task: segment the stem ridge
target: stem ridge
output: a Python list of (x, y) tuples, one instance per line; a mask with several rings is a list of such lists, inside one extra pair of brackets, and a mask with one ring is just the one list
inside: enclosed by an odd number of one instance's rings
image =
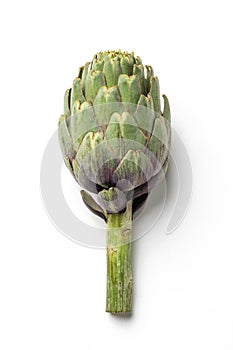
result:
[(107, 256), (107, 282), (106, 305), (106, 312), (116, 313), (125, 312), (130, 312), (132, 308), (132, 283), (133, 279), (132, 274), (132, 246), (131, 242), (132, 238), (132, 201), (127, 203), (126, 211), (123, 213), (107, 214), (107, 248), (106, 252)]

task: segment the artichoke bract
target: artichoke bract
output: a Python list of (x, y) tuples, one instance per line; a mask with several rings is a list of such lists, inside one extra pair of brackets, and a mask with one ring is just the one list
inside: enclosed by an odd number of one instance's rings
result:
[(166, 173), (168, 165), (171, 136), (170, 119), (170, 107), (167, 97), (163, 94), (163, 113), (161, 109), (159, 80), (154, 75), (152, 66), (143, 66), (140, 57), (135, 57), (133, 53), (118, 51), (101, 52), (95, 55), (92, 61), (87, 63), (80, 68), (71, 88), (66, 90), (64, 100), (64, 114), (60, 117), (58, 130), (60, 143), (65, 163), (73, 176), (82, 188), (81, 193), (84, 202), (91, 211), (106, 221), (107, 227), (107, 284), (106, 311), (112, 313), (132, 311), (132, 268), (131, 257), (132, 221), (135, 214), (144, 204), (148, 195), (155, 185), (159, 183)]

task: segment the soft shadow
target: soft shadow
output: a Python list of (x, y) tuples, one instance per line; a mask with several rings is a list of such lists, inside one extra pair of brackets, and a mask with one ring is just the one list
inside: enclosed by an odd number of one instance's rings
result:
[[(137, 226), (141, 227), (140, 226), (141, 217), (145, 223), (151, 223), (150, 232), (159, 220), (162, 224), (164, 231), (168, 234), (173, 233), (183, 220), (185, 216), (190, 203), (192, 191), (192, 169), (190, 159), (184, 144), (177, 133), (173, 129), (173, 140), (170, 152), (170, 157), (168, 170), (165, 178), (159, 183), (155, 187), (151, 192), (143, 209), (135, 221), (135, 229), (137, 232)], [(136, 239), (141, 237), (143, 235), (137, 234)], [(139, 219), (139, 226), (138, 224), (138, 218)]]

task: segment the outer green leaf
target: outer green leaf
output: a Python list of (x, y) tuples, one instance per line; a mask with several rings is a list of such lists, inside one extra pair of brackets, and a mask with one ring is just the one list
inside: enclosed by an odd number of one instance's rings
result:
[(71, 89), (67, 89), (65, 92), (64, 97), (64, 115), (67, 117), (71, 116), (70, 115), (70, 93)]
[(64, 115), (62, 116), (61, 116), (59, 120), (58, 133), (59, 140), (62, 151), (64, 157), (68, 157), (70, 160), (74, 157), (75, 157), (76, 152), (75, 152), (70, 134), (68, 130), (66, 121), (66, 117)]
[(135, 151), (129, 150), (125, 156), (122, 160), (117, 168), (114, 172), (118, 179), (118, 181), (121, 180), (126, 179), (131, 182), (132, 186), (136, 187), (144, 183), (150, 179), (153, 174), (153, 168), (152, 164), (147, 156), (140, 150)]
[(142, 94), (146, 94), (146, 89), (144, 73), (144, 68), (142, 64), (138, 65), (135, 64), (133, 67), (133, 74), (137, 76), (140, 82), (141, 92)]
[(110, 119), (109, 124), (106, 130), (105, 135), (105, 139), (110, 142), (108, 142), (111, 148), (115, 158), (117, 158), (121, 159), (125, 153), (124, 143), (122, 139), (121, 120), (121, 115), (118, 113), (113, 113)]
[(75, 78), (75, 80), (73, 82), (73, 86), (71, 92), (71, 106), (73, 106), (74, 102), (78, 101), (77, 100), (81, 103), (83, 103), (85, 100), (82, 90), (82, 82), (80, 78)]
[(88, 132), (93, 131), (97, 131), (98, 129), (97, 123), (95, 117), (93, 108), (91, 104), (87, 102), (82, 103), (84, 104), (79, 105), (79, 103), (75, 104), (74, 105), (74, 109), (73, 111), (74, 113), (71, 118), (70, 124), (71, 136), (75, 146), (76, 151), (77, 150), (83, 138)]
[(136, 106), (140, 96), (141, 92), (140, 82), (137, 76), (134, 75), (130, 77), (124, 74), (123, 74), (119, 76), (118, 85), (118, 87), (120, 92), (121, 98), (127, 111), (132, 112), (136, 111)]
[(98, 123), (102, 128), (104, 131), (107, 127), (111, 116), (114, 112), (122, 112), (123, 110), (123, 106), (121, 102), (121, 99), (118, 88), (114, 86), (115, 87), (108, 88), (104, 86), (99, 89), (93, 105), (94, 107), (96, 118)]
[(126, 208), (127, 203), (126, 199), (125, 194), (121, 192), (118, 188), (114, 187), (112, 187), (107, 190), (102, 190), (98, 195), (98, 200), (101, 205), (105, 210), (108, 213), (118, 213)]
[(108, 127), (107, 127), (105, 135), (106, 140), (110, 140), (108, 142), (116, 157), (120, 159), (126, 154), (129, 149), (135, 150), (140, 149), (145, 150), (146, 138), (142, 131), (138, 128), (136, 123), (133, 117), (129, 113), (125, 112), (122, 115), (115, 113), (111, 116)]
[(85, 89), (85, 97), (87, 101), (92, 102), (93, 102), (99, 89), (106, 84), (105, 79), (105, 77), (103, 73), (99, 71), (89, 71), (86, 78)]
[(168, 139), (167, 134), (165, 122), (163, 117), (157, 117), (155, 121), (154, 126), (153, 133), (150, 139), (148, 146), (149, 150), (153, 153), (157, 160), (161, 162), (162, 159), (166, 158), (167, 154), (168, 143)]
[(135, 143), (139, 143), (143, 145), (147, 144), (146, 143), (146, 138), (144, 134), (138, 129), (137, 124), (132, 116), (132, 115), (127, 112), (124, 112), (120, 118), (120, 126), (122, 138), (126, 139), (127, 140), (131, 140), (135, 142)]
[(153, 129), (154, 119), (155, 118), (153, 110), (151, 109), (151, 105), (150, 101), (147, 96), (141, 95), (134, 116), (134, 118), (136, 121), (139, 129), (143, 131), (143, 132), (148, 138), (151, 134)]
[(92, 63), (91, 70), (98, 71), (99, 71), (103, 72), (104, 62), (105, 61), (99, 61), (99, 60), (95, 58)]
[(107, 128), (105, 134), (105, 138), (108, 140), (116, 138), (121, 138), (121, 134), (120, 121), (121, 115), (118, 113), (113, 113), (111, 117)]
[(95, 132), (97, 133), (89, 132), (84, 138), (79, 149), (78, 153), (76, 157), (77, 161), (82, 165), (87, 176), (89, 180), (102, 186), (102, 187), (106, 187), (106, 184), (111, 180), (112, 174), (115, 169), (117, 165), (116, 161), (111, 150), (110, 149), (106, 140), (105, 141), (102, 132)]
[(121, 70), (120, 63), (119, 59), (110, 59), (105, 61), (103, 69), (103, 72), (105, 75), (107, 87), (111, 87), (117, 85), (119, 73), (120, 75), (122, 71)]
[(151, 79), (152, 78), (154, 73), (153, 72), (153, 68), (150, 66), (146, 65), (145, 68), (146, 66), (146, 82), (147, 94), (150, 91)]
[(155, 121), (153, 133), (154, 136), (158, 138), (161, 142), (162, 144), (167, 145), (167, 134), (166, 125), (165, 121), (163, 117), (157, 117)]
[(165, 95), (163, 95), (164, 103), (163, 117), (170, 123), (171, 119), (171, 115), (169, 102), (167, 96)]
[(80, 112), (81, 106), (81, 104), (79, 100), (78, 100), (74, 101), (74, 102), (72, 106), (71, 115), (73, 116)]
[(159, 113), (161, 113), (160, 96), (160, 94), (159, 81), (157, 77), (152, 77), (151, 80), (151, 85), (150, 94), (153, 102), (154, 110)]
[(82, 75), (82, 86), (83, 92), (84, 94), (86, 83), (86, 78), (88, 74), (89, 70), (89, 67), (91, 63), (89, 62), (87, 62), (84, 67), (81, 67), (82, 71), (80, 72)]
[(133, 65), (130, 61), (128, 57), (123, 56), (121, 59), (121, 63), (120, 61), (122, 73), (128, 75), (128, 76), (132, 75), (133, 71)]

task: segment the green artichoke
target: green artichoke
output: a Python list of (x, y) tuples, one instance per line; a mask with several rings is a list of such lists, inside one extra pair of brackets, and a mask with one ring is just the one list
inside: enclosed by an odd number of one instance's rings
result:
[(118, 51), (100, 52), (94, 56), (93, 61), (80, 68), (77, 76), (73, 82), (73, 87), (65, 91), (64, 106), (64, 114), (60, 117), (58, 130), (60, 143), (65, 162), (72, 175), (82, 188), (81, 193), (84, 202), (91, 211), (105, 220), (108, 228), (107, 239), (107, 288), (106, 311), (114, 313), (131, 311), (132, 303), (132, 273), (131, 256), (132, 222), (133, 217), (137, 211), (145, 202), (150, 191), (159, 182), (166, 172), (168, 164), (171, 135), (170, 120), (170, 109), (167, 97), (163, 94), (164, 104), (163, 113), (161, 111), (159, 81), (153, 74), (153, 69), (149, 66), (143, 66), (140, 58), (131, 53)]

